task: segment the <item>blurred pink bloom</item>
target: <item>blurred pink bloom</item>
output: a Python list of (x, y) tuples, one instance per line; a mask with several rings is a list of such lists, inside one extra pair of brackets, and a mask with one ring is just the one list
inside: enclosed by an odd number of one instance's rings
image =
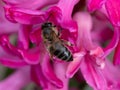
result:
[[(115, 1), (111, 0), (88, 0), (88, 7), (89, 11), (92, 11), (102, 9), (102, 12), (106, 14), (107, 18), (108, 17), (112, 24), (114, 28), (114, 36), (109, 46), (104, 50), (108, 52), (113, 50), (114, 49), (115, 49), (114, 60), (114, 64), (120, 64), (120, 62), (119, 57), (120, 59), (119, 55), (120, 51), (119, 45), (120, 39), (119, 34), (120, 34), (119, 30), (120, 22), (120, 8), (118, 8), (120, 5), (119, 0), (113, 0)], [(111, 49), (112, 50), (109, 49), (110, 47)], [(116, 50), (115, 48), (116, 46)]]
[(17, 72), (15, 72), (4, 80), (0, 82), (0, 90), (21, 90), (25, 85), (29, 84), (31, 80), (30, 77), (30, 73), (29, 69), (30, 71), (29, 67), (23, 67), (17, 70), (15, 71)]
[[(68, 78), (73, 77), (74, 74), (80, 69), (87, 83), (95, 89), (93, 90), (118, 90), (120, 89), (119, 84), (120, 83), (119, 81), (120, 77), (114, 75), (118, 75), (119, 69), (114, 67), (113, 65), (109, 63), (110, 64), (106, 63), (109, 62), (105, 60), (107, 54), (108, 55), (110, 53), (116, 45), (115, 44), (114, 46), (115, 42), (114, 40), (118, 39), (117, 36), (118, 30), (116, 30), (115, 29), (113, 38), (116, 38), (112, 41), (112, 45), (110, 45), (111, 43), (107, 46), (104, 48), (107, 50), (103, 51), (102, 47), (100, 47), (98, 42), (93, 42), (92, 37), (91, 39), (91, 35), (92, 25), (93, 27), (94, 23), (92, 23), (92, 18), (89, 13), (85, 12), (79, 12), (74, 15), (74, 20), (76, 20), (78, 25), (78, 37), (77, 41), (76, 41), (79, 52), (75, 53), (74, 56), (74, 61), (70, 63), (67, 70), (66, 75)], [(112, 76), (113, 74), (113, 77), (109, 77), (107, 73), (111, 73)], [(108, 68), (113, 67), (115, 69), (113, 70)], [(115, 83), (114, 80), (117, 78), (118, 79)], [(111, 72), (115, 71), (116, 72), (112, 73)], [(95, 36), (94, 38), (96, 38)], [(102, 28), (101, 29), (102, 31)], [(110, 71), (107, 71), (108, 70)], [(107, 78), (108, 77), (110, 78)]]

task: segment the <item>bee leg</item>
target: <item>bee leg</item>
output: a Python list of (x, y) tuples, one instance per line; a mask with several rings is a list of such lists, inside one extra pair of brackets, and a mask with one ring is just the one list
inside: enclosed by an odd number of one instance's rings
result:
[(52, 26), (55, 27), (56, 27), (56, 25)]
[(64, 40), (61, 40), (63, 44), (70, 46), (73, 46), (73, 44), (68, 41)]
[(50, 60), (53, 61), (53, 56), (50, 52)]
[(58, 36), (59, 38), (63, 29), (61, 28), (59, 28), (58, 31)]
[(54, 52), (53, 47), (49, 46), (48, 49), (50, 56), (50, 60), (53, 61), (53, 50)]

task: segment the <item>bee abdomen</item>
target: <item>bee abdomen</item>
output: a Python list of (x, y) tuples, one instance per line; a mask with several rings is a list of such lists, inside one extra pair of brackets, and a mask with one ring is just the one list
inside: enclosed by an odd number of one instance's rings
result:
[(63, 49), (58, 49), (54, 51), (54, 55), (58, 58), (62, 60), (68, 61), (68, 62), (73, 60), (73, 57), (70, 51), (65, 47), (61, 48)]

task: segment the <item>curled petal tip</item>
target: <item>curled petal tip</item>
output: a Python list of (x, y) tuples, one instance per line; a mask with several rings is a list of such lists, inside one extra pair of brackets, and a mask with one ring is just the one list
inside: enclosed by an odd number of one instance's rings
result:
[(74, 55), (74, 59), (68, 66), (66, 73), (66, 77), (68, 78), (72, 78), (75, 73), (76, 73), (79, 68), (81, 61), (81, 60), (85, 54), (84, 52), (80, 52), (75, 54)]
[(99, 47), (95, 48), (95, 49), (90, 51), (90, 55), (98, 56), (101, 57), (104, 53), (101, 47)]
[(74, 56), (75, 58), (80, 57), (82, 57), (87, 53), (83, 52), (78, 52), (80, 53), (75, 53)]
[(103, 61), (97, 60), (96, 64), (97, 62), (97, 66), (98, 64), (100, 68), (103, 69), (104, 69), (105, 65), (105, 62)]
[(72, 78), (72, 75), (71, 75), (67, 73), (65, 76), (67, 78)]

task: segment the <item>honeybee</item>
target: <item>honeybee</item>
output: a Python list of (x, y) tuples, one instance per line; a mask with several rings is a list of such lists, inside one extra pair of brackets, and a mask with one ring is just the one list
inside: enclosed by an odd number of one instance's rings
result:
[(53, 56), (57, 57), (57, 58), (68, 62), (73, 60), (73, 56), (69, 49), (65, 46), (67, 45), (72, 46), (72, 44), (70, 42), (60, 39), (60, 33), (57, 29), (56, 26), (54, 26), (51, 22), (47, 22), (43, 24), (41, 28), (42, 30), (42, 36), (44, 43), (46, 47), (49, 52), (51, 60), (52, 58), (53, 60)]

